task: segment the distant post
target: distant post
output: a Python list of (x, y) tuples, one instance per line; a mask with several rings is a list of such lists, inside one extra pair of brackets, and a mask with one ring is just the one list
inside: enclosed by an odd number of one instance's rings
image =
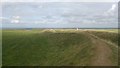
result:
[(79, 30), (78, 27), (77, 30)]

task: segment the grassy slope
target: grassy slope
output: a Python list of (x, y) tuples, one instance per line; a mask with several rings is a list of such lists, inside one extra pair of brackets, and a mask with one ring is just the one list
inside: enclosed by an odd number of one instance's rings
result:
[[(112, 49), (112, 57), (109, 58), (111, 59), (114, 64), (118, 64), (118, 58), (120, 58), (120, 57), (118, 57), (118, 47), (115, 47), (115, 45), (118, 46), (118, 42), (120, 42), (119, 38), (120, 39), (120, 34), (118, 34), (117, 32), (109, 32), (109, 29), (108, 32), (107, 31), (106, 32), (93, 31), (93, 32), (89, 32), (92, 33), (94, 35), (100, 38), (100, 39), (102, 39), (108, 42), (108, 45), (110, 45), (111, 49)], [(110, 43), (113, 43), (113, 45), (109, 44), (109, 41)], [(114, 44), (116, 44), (114, 45)]]
[[(88, 36), (88, 34), (86, 34), (80, 31), (70, 30), (34, 30), (30, 31), (26, 30), (4, 30), (3, 33), (3, 65), (11, 65), (9, 66), (16, 65), (28, 65), (32, 66), (47, 65), (59, 66), (64, 65), (80, 65), (78, 66), (85, 65), (89, 65), (91, 57), (93, 57), (94, 49), (93, 44), (92, 44), (90, 39)], [(113, 43), (116, 45), (117, 45), (118, 41), (118, 35), (117, 33), (112, 31), (113, 32), (101, 31), (93, 31), (89, 33), (91, 33), (100, 38)], [(117, 54), (118, 56), (117, 49), (113, 46), (111, 46), (111, 48), (113, 51), (113, 57), (111, 57), (111, 61), (112, 60), (114, 64), (117, 64)], [(109, 43), (108, 45), (110, 45)]]
[(93, 31), (95, 32), (90, 32), (93, 34), (103, 39), (111, 42), (117, 45), (119, 40), (120, 43), (120, 40), (117, 39), (120, 38), (118, 34), (119, 33), (106, 32), (101, 32)]
[(0, 68), (2, 65), (2, 30), (0, 30)]
[(58, 66), (63, 65), (88, 65), (91, 57), (92, 57), (93, 49), (90, 38), (86, 37), (88, 36), (82, 33), (83, 32), (79, 33), (74, 33), (76, 32), (70, 33), (64, 32), (62, 33), (58, 31), (56, 32), (58, 33), (53, 33), (49, 31), (44, 31), (42, 34), (42, 31), (36, 30), (38, 31), (32, 30), (34, 31), (18, 30), (4, 30), (3, 33), (3, 65), (9, 65), (7, 66), (18, 65), (29, 65), (31, 66), (38, 65), (36, 66), (43, 65), (41, 66), (48, 65)]

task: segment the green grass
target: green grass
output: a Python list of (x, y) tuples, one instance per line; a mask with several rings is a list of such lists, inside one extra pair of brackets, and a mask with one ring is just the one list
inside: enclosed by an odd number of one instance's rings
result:
[(120, 35), (118, 33), (108, 32), (103, 32), (95, 31), (91, 31), (93, 32), (89, 32), (97, 36), (102, 39), (109, 41), (117, 45), (118, 45), (118, 42), (120, 42), (119, 37), (120, 39)]
[(2, 65), (2, 30), (0, 30), (0, 68)]
[(2, 38), (3, 44), (3, 66), (64, 66), (68, 65), (73, 66), (73, 65), (80, 66), (88, 65), (90, 63), (90, 59), (93, 55), (93, 49), (90, 38), (88, 36), (81, 32), (75, 33), (77, 32), (70, 32), (64, 31), (66, 32), (62, 32), (58, 30), (57, 29), (55, 33), (51, 31), (35, 30), (30, 31), (24, 30), (3, 30), (3, 40)]
[[(91, 38), (85, 32), (81, 30), (67, 29), (60, 29), (48, 30), (50, 29), (40, 30), (34, 29), (32, 30), (3, 30), (2, 33), (2, 41), (3, 55), (2, 53), (3, 59), (3, 66), (86, 66), (91, 64), (91, 59), (94, 55), (94, 49)], [(118, 41), (118, 37), (120, 38), (117, 33), (116, 30), (112, 30), (112, 29), (110, 30), (101, 30), (97, 31), (90, 30), (89, 32), (99, 37), (100, 38), (113, 43), (117, 45)], [(110, 59), (115, 63), (113, 64), (117, 64), (117, 50), (115, 47), (111, 46), (111, 48), (113, 51), (113, 55)], [(84, 30), (87, 31), (89, 30)]]
[[(105, 32), (93, 31), (91, 32), (89, 32), (100, 38), (107, 41), (108, 42), (115, 44), (115, 45), (114, 45), (110, 44), (109, 45), (112, 50), (112, 55), (111, 53), (112, 56), (110, 58), (113, 63), (113, 64), (118, 65), (118, 61), (119, 63), (118, 58), (120, 58), (118, 55), (118, 51), (120, 51), (118, 49), (120, 48), (115, 46), (116, 45), (118, 46), (119, 46), (118, 43), (119, 41), (120, 43), (120, 34), (116, 32), (112, 32), (106, 31), (107, 32), (103, 31)], [(114, 31), (116, 31), (115, 29)]]

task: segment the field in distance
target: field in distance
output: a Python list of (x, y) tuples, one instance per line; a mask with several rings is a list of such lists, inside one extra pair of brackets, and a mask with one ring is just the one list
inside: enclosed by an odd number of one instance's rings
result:
[(3, 53), (2, 58), (3, 62), (3, 66), (117, 66), (118, 64), (118, 42), (120, 42), (120, 40), (118, 40), (119, 36), (118, 31), (117, 29), (25, 29), (17, 30), (13, 29), (15, 30), (3, 30), (2, 33), (2, 47)]

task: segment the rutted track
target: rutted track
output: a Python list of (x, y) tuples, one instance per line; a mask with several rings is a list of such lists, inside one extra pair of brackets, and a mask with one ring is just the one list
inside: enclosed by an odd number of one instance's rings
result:
[[(91, 64), (89, 65), (94, 66), (114, 66), (114, 65), (110, 59), (110, 58), (112, 55), (112, 49), (110, 47), (111, 44), (108, 42), (90, 33), (87, 33), (91, 39), (95, 50), (94, 53), (94, 57), (92, 57), (91, 62)], [(109, 46), (109, 44), (110, 44), (110, 45)]]

